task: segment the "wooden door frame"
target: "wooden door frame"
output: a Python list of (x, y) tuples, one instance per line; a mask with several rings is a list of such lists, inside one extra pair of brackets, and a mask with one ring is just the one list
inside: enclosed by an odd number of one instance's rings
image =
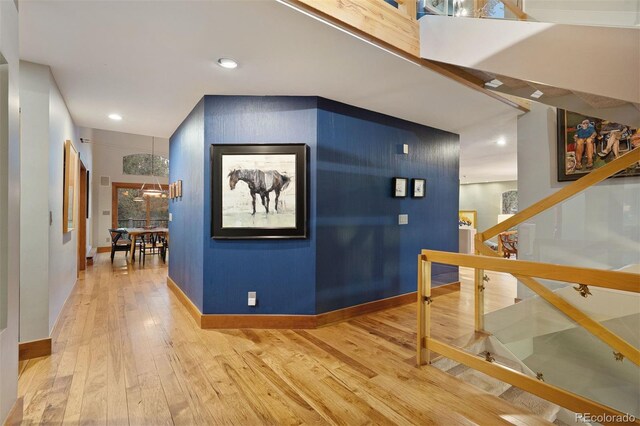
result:
[[(112, 228), (117, 228), (117, 221), (118, 217), (117, 215), (118, 201), (117, 197), (118, 195), (117, 191), (122, 188), (135, 189), (140, 189), (144, 183), (141, 182), (137, 183), (119, 182), (112, 182), (112, 199), (111, 208)], [(147, 206), (146, 211), (146, 220), (148, 224), (150, 217), (150, 211), (149, 204), (150, 202), (148, 198), (146, 201)], [(160, 184), (161, 188), (167, 192), (169, 188), (169, 184)], [(147, 183), (147, 185), (154, 185), (150, 183)], [(157, 187), (157, 183), (155, 186)]]
[(87, 221), (87, 194), (89, 190), (88, 185), (90, 184), (87, 180), (87, 169), (80, 159), (79, 164), (80, 173), (79, 180), (78, 221), (77, 229), (78, 229), (77, 239), (78, 249), (78, 253), (77, 272), (81, 271), (86, 269), (86, 263)]

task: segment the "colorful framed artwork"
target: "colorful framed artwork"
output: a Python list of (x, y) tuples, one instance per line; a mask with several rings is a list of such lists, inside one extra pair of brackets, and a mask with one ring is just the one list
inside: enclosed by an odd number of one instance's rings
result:
[(407, 197), (408, 193), (408, 178), (400, 177), (393, 177), (392, 180), (392, 197), (397, 198), (403, 198)]
[(71, 232), (75, 227), (75, 216), (77, 201), (77, 193), (79, 169), (78, 152), (70, 140), (66, 140), (64, 144), (63, 167), (63, 233)]
[(211, 237), (217, 239), (307, 238), (307, 146), (303, 144), (212, 144), (211, 149)]
[[(557, 155), (558, 181), (573, 181), (606, 164), (624, 154), (640, 146), (640, 130), (633, 127), (564, 110), (557, 109)], [(618, 173), (612, 177), (640, 176), (640, 163), (635, 163), (630, 167)]]
[(412, 198), (421, 198), (425, 197), (426, 189), (426, 180), (424, 179), (419, 179), (415, 178), (411, 180), (411, 184), (412, 192), (411, 194)]
[(463, 228), (468, 229), (470, 228), (475, 229), (477, 228), (477, 211), (473, 210), (459, 210), (459, 228)]

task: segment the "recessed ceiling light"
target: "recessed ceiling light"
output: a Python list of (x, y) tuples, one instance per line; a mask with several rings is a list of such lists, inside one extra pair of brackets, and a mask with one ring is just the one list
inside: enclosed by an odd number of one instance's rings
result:
[(497, 79), (494, 79), (490, 81), (485, 83), (485, 86), (496, 88), (502, 85), (504, 83)]
[(537, 90), (531, 94), (530, 97), (537, 99), (541, 97), (543, 94), (543, 92), (539, 90)]
[(221, 58), (216, 62), (222, 67), (228, 69), (232, 69), (237, 68), (238, 64), (235, 60), (228, 58)]
[(122, 120), (122, 116), (118, 114), (114, 113), (110, 114), (107, 116), (112, 120), (118, 121)]
[(503, 138), (499, 138), (496, 143), (497, 145), (502, 146), (506, 145), (506, 140)]

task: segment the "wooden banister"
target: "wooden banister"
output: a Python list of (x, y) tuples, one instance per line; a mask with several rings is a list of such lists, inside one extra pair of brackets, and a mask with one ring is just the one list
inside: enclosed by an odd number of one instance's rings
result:
[[(496, 252), (485, 246), (487, 250), (493, 252), (492, 257), (447, 252), (428, 250), (421, 250), (426, 260), (433, 262), (508, 273), (515, 275), (548, 279), (566, 282), (590, 285), (605, 288), (631, 292), (640, 293), (640, 275), (632, 273), (586, 268), (518, 260), (512, 260), (494, 256), (498, 256)], [(483, 250), (482, 246), (477, 248)]]
[(521, 9), (511, 0), (501, 0), (505, 7), (519, 19), (517, 20), (526, 20), (528, 19), (528, 15)]
[(575, 195), (591, 186), (596, 184), (640, 161), (640, 149), (633, 149), (627, 153), (599, 168), (559, 190), (553, 194), (545, 198), (517, 213), (513, 216), (481, 233), (479, 236), (483, 242), (495, 236), (501, 232), (505, 231), (554, 206)]

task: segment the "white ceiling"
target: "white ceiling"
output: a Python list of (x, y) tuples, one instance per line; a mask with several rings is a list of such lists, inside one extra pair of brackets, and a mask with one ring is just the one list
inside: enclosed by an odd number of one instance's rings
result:
[[(74, 120), (80, 126), (139, 134), (169, 137), (204, 94), (267, 95), (317, 95), (450, 131), (469, 129), (474, 136), (474, 124), (502, 122), (516, 116), (517, 111), (489, 97), (400, 58), (272, 0), (254, 1), (32, 1), (20, 3), (20, 46), (22, 59), (50, 66)], [(478, 136), (468, 137), (462, 132), (462, 164), (476, 164), (463, 158), (466, 152), (487, 153), (484, 149), (475, 149), (475, 144), (489, 143)], [(236, 70), (225, 70), (214, 64), (218, 57), (233, 57), (241, 64)], [(125, 119), (116, 123), (106, 117), (111, 112), (120, 113)], [(494, 169), (507, 166), (498, 164), (504, 156), (498, 155)], [(473, 149), (467, 150), (466, 143), (474, 145)]]

